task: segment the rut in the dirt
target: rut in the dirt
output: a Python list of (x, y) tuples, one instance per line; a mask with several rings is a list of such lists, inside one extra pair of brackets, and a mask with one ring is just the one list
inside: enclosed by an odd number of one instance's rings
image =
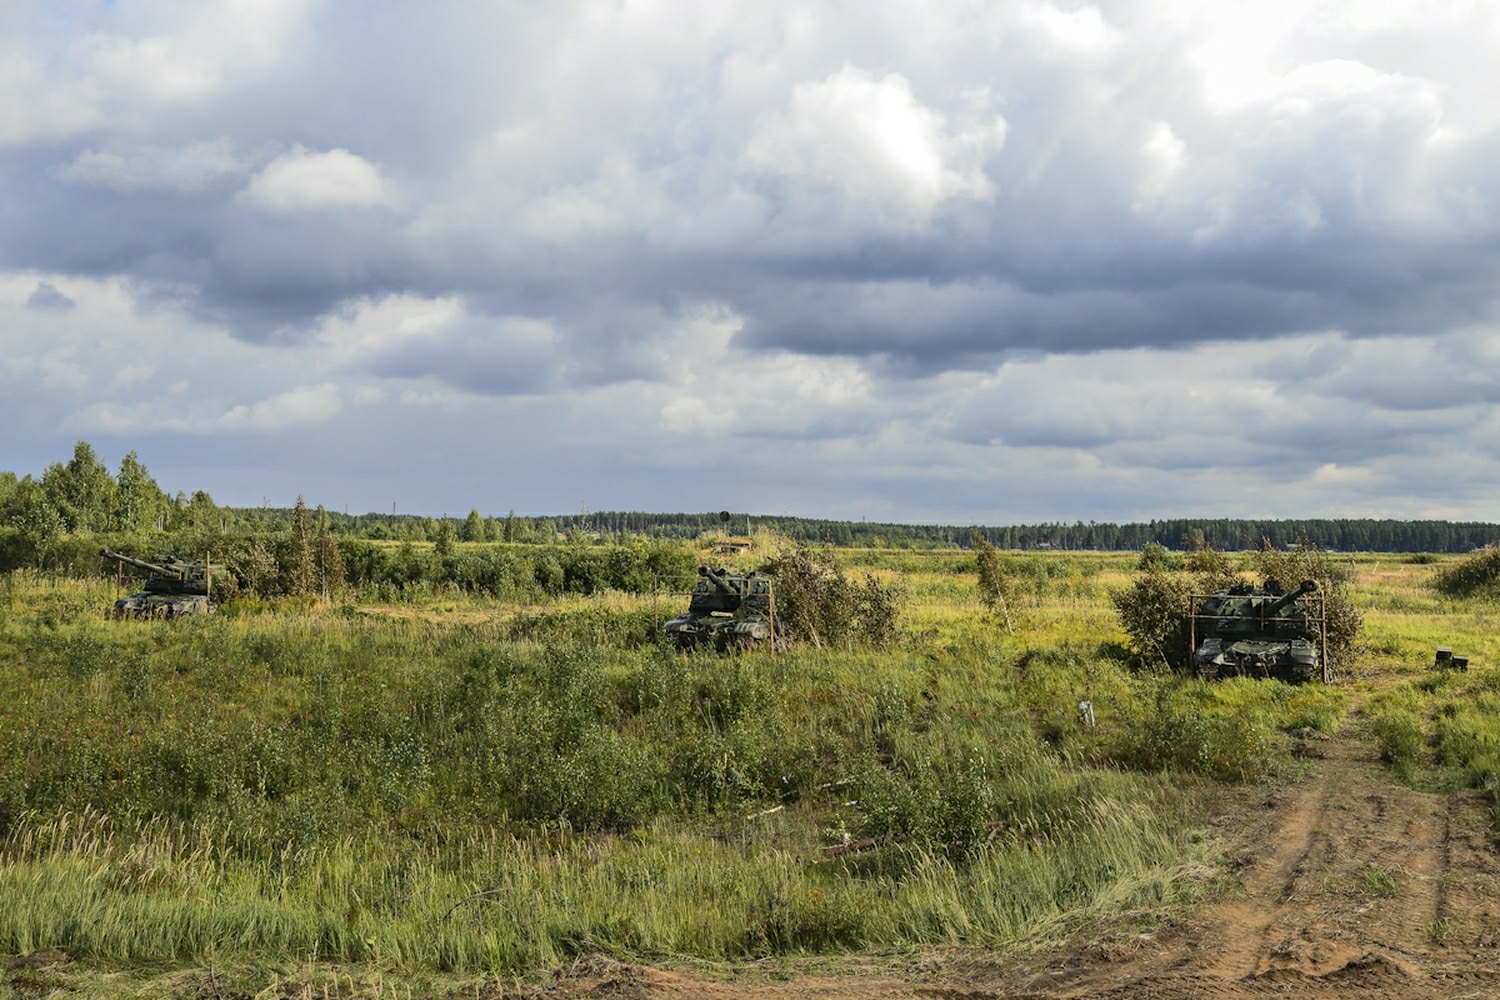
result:
[(1500, 871), (1487, 800), (1477, 791), (1444, 796), (1419, 792), (1395, 783), (1370, 744), (1347, 733), (1333, 739), (1309, 734), (1303, 754), (1317, 760), (1310, 779), (1242, 806), (1223, 820), (1228, 852), (1240, 865), (1239, 887), (1222, 901), (1174, 928), (1108, 948), (1054, 954), (1028, 974), (1007, 962), (932, 963), (914, 977), (797, 977), (790, 981), (707, 981), (692, 975), (616, 966), (557, 985), (560, 996), (715, 997), (730, 1000), (868, 1000), (916, 996), (950, 1000), (1112, 998), (1235, 1000), (1254, 997), (1363, 998), (1370, 1000), (1500, 997)]
[(1139, 997), (1362, 996), (1367, 997), (1500, 996), (1500, 909), (1496, 908), (1497, 868), (1488, 813), (1478, 793), (1428, 794), (1395, 783), (1368, 743), (1348, 735), (1319, 739), (1308, 755), (1320, 758), (1313, 778), (1264, 800), (1259, 815), (1252, 809), (1230, 821), (1239, 823), (1237, 853), (1242, 865), (1239, 891), (1207, 911), (1161, 948), (1048, 989), (1036, 980), (1010, 995)]

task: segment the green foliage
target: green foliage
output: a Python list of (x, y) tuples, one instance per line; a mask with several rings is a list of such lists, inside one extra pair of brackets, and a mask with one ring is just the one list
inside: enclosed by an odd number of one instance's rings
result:
[(893, 640), (902, 599), (897, 591), (868, 574), (862, 585), (851, 582), (830, 547), (814, 551), (801, 543), (786, 546), (764, 565), (763, 570), (773, 576), (778, 641), (809, 644), (815, 647), (849, 648), (857, 643), (881, 648)]
[(1156, 542), (1148, 542), (1142, 547), (1141, 554), (1136, 566), (1137, 570), (1144, 572), (1159, 571), (1175, 571), (1183, 568), (1183, 561), (1181, 557), (1172, 553), (1162, 545)]
[(1363, 626), (1363, 617), (1350, 600), (1347, 569), (1330, 559), (1328, 554), (1304, 539), (1293, 551), (1278, 550), (1266, 540), (1254, 555), (1254, 562), (1265, 587), (1281, 592), (1289, 592), (1305, 580), (1317, 580), (1325, 613), (1327, 647), (1330, 662), (1335, 668), (1346, 664), (1352, 659), (1354, 645)]
[(281, 562), (281, 590), (292, 595), (308, 595), (319, 591), (313, 531), (306, 503), (300, 494), (295, 505), (287, 556)]
[[(648, 600), (571, 598), (520, 614), (507, 602), (474, 626), (324, 608), (163, 623), (101, 621), (108, 587), (97, 581), (35, 584), (23, 573), (0, 590), (0, 659), (7, 667), (7, 699), (0, 701), (0, 809), (12, 832), (0, 853), (0, 891), (20, 902), (0, 915), (0, 948), (61, 947), (77, 957), (174, 963), (311, 957), (407, 970), (444, 968), (518, 974), (592, 950), (738, 959), (808, 950), (955, 942), (1001, 945), (1082, 912), (1169, 906), (1191, 890), (1170, 873), (1192, 850), (1179, 780), (1149, 771), (1245, 778), (1279, 751), (1267, 733), (1313, 708), (1291, 704), (1306, 691), (1273, 684), (1186, 685), (1158, 706), (1154, 681), (1129, 674), (1093, 641), (1036, 639), (1025, 651), (993, 640), (900, 654), (812, 647), (720, 659), (683, 657), (657, 648)], [(459, 546), (450, 561), (414, 544), (403, 550), (344, 538), (351, 573), (412, 571), (410, 591), (472, 557), (494, 558), (532, 582), (538, 552), (555, 559), (559, 577), (640, 573), (653, 552), (674, 561), (693, 552), (672, 542), (569, 546)], [(1206, 748), (1167, 759), (1124, 740), (1145, 719), (1160, 733), (1187, 732)], [(1100, 727), (1084, 729), (1073, 707), (1084, 694), (1094, 699)], [(876, 846), (830, 856), (847, 838)], [(285, 532), (261, 545), (268, 554), (288, 546)]]
[[(1227, 556), (1189, 538), (1184, 573), (1164, 569), (1161, 558), (1142, 559), (1138, 565), (1145, 567), (1127, 588), (1110, 593), (1122, 627), (1133, 648), (1147, 663), (1160, 664), (1181, 672), (1191, 668), (1191, 630), (1188, 615), (1189, 595), (1221, 592), (1239, 580)], [(1266, 544), (1252, 557), (1263, 586), (1274, 592), (1288, 592), (1307, 579), (1317, 579), (1325, 612), (1329, 661), (1336, 666), (1348, 663), (1364, 620), (1350, 599), (1346, 571), (1309, 543), (1285, 553)]]
[(56, 463), (48, 467), (41, 480), (41, 485), (47, 501), (57, 513), (64, 530), (71, 532), (98, 532), (111, 529), (116, 503), (117, 483), (86, 441), (78, 441), (73, 456), (66, 464)]
[(1183, 538), (1186, 551), (1185, 568), (1196, 577), (1194, 586), (1197, 593), (1213, 593), (1226, 589), (1238, 581), (1238, 575), (1228, 556), (1198, 535), (1190, 535)]
[(973, 540), (978, 586), (981, 598), (990, 611), (1003, 617), (1008, 631), (1014, 631), (1011, 610), (1017, 591), (1017, 582), (1010, 566), (982, 534), (976, 533)]
[(154, 527), (158, 519), (164, 517), (167, 504), (165, 495), (147, 469), (139, 460), (135, 452), (131, 451), (122, 460), (117, 478), (115, 528), (120, 531), (130, 533), (145, 532)]
[(440, 558), (449, 558), (453, 556), (456, 550), (457, 533), (451, 520), (445, 516), (439, 522), (434, 543), (434, 553)]
[(589, 595), (612, 591), (649, 594), (657, 578), (678, 578), (691, 575), (697, 566), (696, 553), (680, 544), (659, 540), (636, 540), (622, 544), (599, 546), (462, 546), (446, 557), (408, 545), (393, 549), (353, 538), (336, 542), (349, 585), (386, 600), (414, 594), (449, 589), (469, 594), (496, 596), (554, 596), (566, 593)]
[(1160, 665), (1172, 670), (1185, 671), (1190, 667), (1190, 631), (1187, 616), (1189, 595), (1194, 591), (1193, 579), (1185, 574), (1150, 569), (1134, 578), (1129, 588), (1115, 591), (1110, 594), (1121, 625), (1136, 652), (1151, 666)]
[(279, 571), (275, 558), (267, 549), (261, 538), (254, 537), (244, 553), (235, 561), (235, 568), (244, 584), (251, 593), (263, 597), (273, 596), (277, 592)]
[(1360, 879), (1360, 891), (1366, 895), (1384, 897), (1392, 897), (1400, 893), (1400, 886), (1393, 874), (1387, 870), (1377, 868), (1366, 872)]
[(18, 481), (5, 497), (4, 518), (12, 533), (6, 547), (6, 568), (43, 565), (50, 561), (59, 539), (65, 529), (65, 523), (60, 513), (50, 500), (42, 484), (27, 476)]
[(1123, 763), (1146, 770), (1171, 770), (1198, 773), (1223, 781), (1236, 782), (1255, 780), (1266, 775), (1275, 757), (1271, 719), (1264, 711), (1213, 711), (1214, 706), (1201, 697), (1202, 686), (1184, 687), (1171, 683), (1160, 683), (1152, 700), (1132, 714), (1129, 724), (1119, 733), (1113, 755)]
[(1397, 707), (1387, 709), (1374, 720), (1374, 732), (1380, 745), (1382, 759), (1388, 762), (1403, 776), (1408, 776), (1421, 761), (1425, 738), (1421, 719), (1411, 711)]
[(1434, 576), (1432, 585), (1439, 592), (1452, 597), (1493, 596), (1500, 592), (1500, 546), (1491, 545), (1479, 553), (1445, 567)]

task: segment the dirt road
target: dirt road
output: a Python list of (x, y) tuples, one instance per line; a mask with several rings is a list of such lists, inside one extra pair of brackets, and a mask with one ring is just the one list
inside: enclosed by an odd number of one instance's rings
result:
[(1270, 795), (1242, 797), (1218, 823), (1238, 871), (1238, 887), (1222, 900), (1173, 928), (1122, 941), (995, 963), (969, 956), (927, 962), (910, 970), (833, 977), (797, 976), (786, 982), (710, 981), (693, 975), (585, 960), (554, 988), (558, 994), (652, 1000), (694, 996), (724, 1000), (880, 1000), (921, 997), (943, 1000), (1124, 998), (1233, 1000), (1252, 997), (1360, 998), (1373, 999), (1500, 997), (1500, 863), (1487, 795), (1471, 791), (1447, 796), (1416, 792), (1395, 783), (1366, 740), (1305, 734), (1298, 751), (1314, 763), (1310, 779)]

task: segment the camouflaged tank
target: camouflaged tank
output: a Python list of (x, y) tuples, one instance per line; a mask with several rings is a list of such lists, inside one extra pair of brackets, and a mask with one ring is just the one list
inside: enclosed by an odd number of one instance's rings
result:
[(108, 559), (146, 571), (148, 575), (143, 591), (121, 598), (114, 603), (115, 617), (172, 617), (214, 611), (212, 599), (215, 581), (223, 587), (229, 580), (228, 568), (203, 561), (184, 561), (169, 555), (158, 564), (137, 559), (103, 548), (99, 554)]
[(1323, 604), (1316, 580), (1307, 580), (1284, 596), (1242, 583), (1214, 595), (1195, 595), (1189, 600), (1194, 666), (1198, 676), (1207, 679), (1240, 675), (1276, 678), (1293, 681), (1326, 680), (1326, 634)]
[(678, 648), (687, 650), (711, 646), (719, 651), (752, 647), (772, 638), (771, 579), (762, 573), (732, 574), (723, 569), (703, 566), (699, 570), (699, 580), (692, 594), (688, 611), (666, 622), (663, 630)]

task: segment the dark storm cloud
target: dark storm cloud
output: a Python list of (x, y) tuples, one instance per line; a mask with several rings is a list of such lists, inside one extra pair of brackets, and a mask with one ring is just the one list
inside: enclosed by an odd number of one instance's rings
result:
[(64, 312), (76, 307), (75, 301), (58, 290), (51, 282), (41, 281), (26, 300), (26, 307), (30, 309), (45, 312)]

